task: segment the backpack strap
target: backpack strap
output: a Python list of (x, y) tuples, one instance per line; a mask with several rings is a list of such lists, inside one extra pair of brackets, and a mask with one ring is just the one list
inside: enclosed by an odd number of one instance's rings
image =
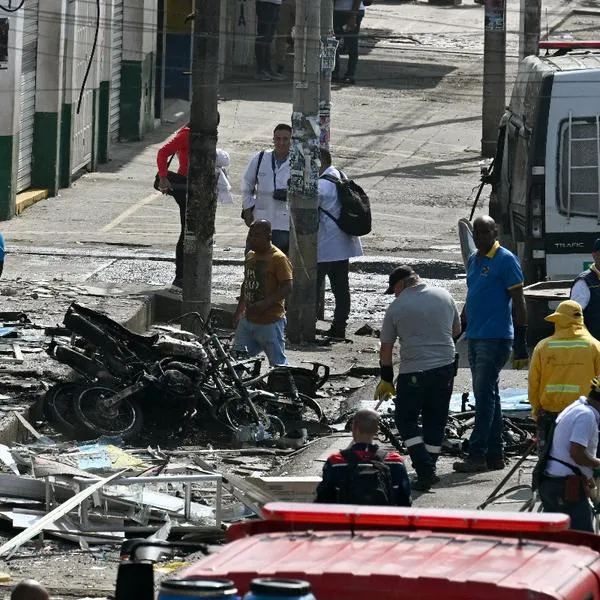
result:
[(259, 171), (264, 155), (264, 150), (259, 153), (257, 165), (256, 169), (255, 178), (254, 189), (256, 190), (258, 182), (258, 177)]
[(567, 467), (571, 470), (577, 475), (581, 476), (583, 475), (580, 469), (577, 467), (567, 462), (549, 455), (547, 460), (549, 461), (551, 460), (559, 463)]
[(350, 464), (354, 463), (355, 464), (359, 463), (359, 459), (358, 457), (353, 451), (349, 449), (344, 449), (346, 450), (340, 450), (340, 453), (345, 460)]
[[(342, 179), (340, 179), (332, 175), (326, 174), (328, 175), (321, 175), (320, 178), (328, 181), (332, 183), (336, 184), (336, 186), (342, 183)], [(330, 212), (320, 207), (317, 209), (322, 212), (328, 216), (339, 228), (339, 220), (333, 216)], [(341, 171), (340, 170), (340, 174), (343, 175)]]

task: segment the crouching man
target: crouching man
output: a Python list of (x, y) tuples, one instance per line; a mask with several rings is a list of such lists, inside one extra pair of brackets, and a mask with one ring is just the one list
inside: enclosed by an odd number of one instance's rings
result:
[(362, 409), (355, 414), (352, 423), (353, 444), (348, 448), (331, 455), (324, 465), (322, 482), (317, 487), (316, 502), (368, 505), (412, 506), (409, 478), (401, 456), (395, 452), (382, 452), (374, 442), (379, 426), (379, 416), (376, 411), (369, 409)]
[(600, 375), (591, 381), (591, 389), (587, 398), (581, 397), (562, 411), (557, 417), (554, 432), (549, 438), (550, 449), (547, 455), (540, 460), (547, 462), (539, 486), (539, 492), (545, 512), (559, 512), (569, 515), (571, 519), (571, 529), (593, 532), (592, 511), (588, 499), (589, 481), (595, 473), (600, 472), (600, 460), (596, 458), (598, 443), (598, 430), (600, 423)]

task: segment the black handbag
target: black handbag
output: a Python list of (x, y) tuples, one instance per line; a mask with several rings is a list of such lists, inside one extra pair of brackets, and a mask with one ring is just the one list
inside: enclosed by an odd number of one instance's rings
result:
[[(168, 171), (167, 177), (171, 185), (171, 191), (167, 192), (167, 195), (173, 195), (173, 192), (185, 188), (187, 191), (187, 177), (176, 172), (172, 171)], [(155, 178), (153, 186), (155, 190), (159, 191), (159, 186), (160, 176), (157, 171)], [(173, 154), (169, 159), (166, 167), (169, 167), (175, 155)]]

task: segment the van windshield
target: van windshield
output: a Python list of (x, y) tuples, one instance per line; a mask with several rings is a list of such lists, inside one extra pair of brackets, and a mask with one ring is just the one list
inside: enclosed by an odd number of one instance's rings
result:
[(569, 216), (576, 215), (600, 218), (600, 192), (599, 183), (600, 161), (600, 114), (592, 117), (570, 117), (561, 123), (559, 137), (558, 202), (560, 212)]

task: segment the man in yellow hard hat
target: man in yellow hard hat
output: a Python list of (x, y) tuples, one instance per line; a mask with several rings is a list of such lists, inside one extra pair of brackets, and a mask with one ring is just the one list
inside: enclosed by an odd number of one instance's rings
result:
[(536, 345), (531, 360), (529, 373), (528, 396), (532, 409), (532, 416), (537, 425), (538, 453), (542, 455), (547, 442), (549, 432), (559, 413), (578, 398), (586, 394), (589, 381), (600, 371), (600, 342), (593, 337), (584, 325), (583, 312), (581, 306), (572, 299), (560, 303), (555, 312), (547, 316), (545, 320), (554, 323), (555, 331), (553, 335), (542, 340)]

